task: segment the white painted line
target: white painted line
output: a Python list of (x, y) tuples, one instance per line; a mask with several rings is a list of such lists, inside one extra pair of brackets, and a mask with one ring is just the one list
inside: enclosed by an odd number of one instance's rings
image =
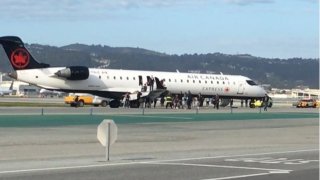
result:
[(239, 169), (253, 170), (257, 170), (273, 172), (289, 172), (293, 170), (279, 169), (274, 169), (260, 168), (252, 167), (234, 166), (219, 165), (205, 164), (198, 164), (180, 163), (143, 163), (146, 164), (164, 165), (169, 165), (186, 166), (204, 167), (211, 167), (222, 168)]
[(225, 159), (225, 161), (234, 162), (240, 162), (238, 161), (242, 162), (240, 161), (247, 162), (260, 162), (260, 161), (272, 159), (271, 157), (264, 157), (262, 158), (243, 158), (229, 159)]
[(48, 168), (41, 168), (31, 169), (17, 170), (1, 171), (0, 174), (18, 173), (27, 172), (35, 172), (42, 171), (59, 170), (75, 169), (88, 168), (101, 167), (114, 166), (129, 165), (138, 164), (138, 162), (131, 162), (129, 163), (123, 163), (105, 164), (95, 164), (91, 165), (75, 166), (56, 167)]
[(28, 169), (16, 170), (0, 171), (0, 174), (19, 173), (24, 172), (34, 172), (41, 171), (58, 170), (75, 169), (86, 168), (103, 167), (112, 166), (131, 165), (145, 163), (152, 163), (171, 162), (183, 161), (198, 160), (210, 159), (225, 158), (235, 157), (248, 156), (254, 156), (263, 155), (278, 154), (291, 153), (304, 152), (319, 151), (319, 149), (308, 149), (306, 150), (287, 151), (277, 152), (262, 153), (250, 154), (235, 155), (225, 156), (208, 157), (188, 158), (181, 159), (163, 160), (155, 161), (135, 162), (122, 163), (106, 164), (95, 164), (91, 165), (75, 166), (56, 167), (48, 168), (42, 168)]
[(319, 151), (319, 149), (305, 149), (305, 150), (287, 151), (272, 152), (262, 153), (247, 154), (233, 155), (218, 156), (210, 157), (211, 156), (204, 157), (188, 158), (176, 159), (168, 160), (150, 161), (151, 162), (168, 162), (183, 161), (200, 160), (211, 159), (228, 158), (236, 157), (249, 156), (257, 156), (264, 155), (279, 154), (296, 153), (302, 152), (306, 152)]
[(302, 160), (298, 162), (286, 162), (283, 164), (290, 165), (299, 165), (313, 162), (319, 162), (319, 160)]
[(285, 171), (271, 171), (268, 173), (275, 174), (287, 174), (291, 172), (289, 171), (283, 170)]
[(262, 161), (259, 163), (266, 164), (278, 164), (288, 162), (301, 161), (305, 159), (293, 159), (289, 160), (286, 158), (279, 158), (277, 159), (273, 159)]
[(205, 179), (201, 179), (204, 180), (221, 180), (232, 179), (243, 178), (250, 177), (259, 176), (268, 175), (271, 173), (261, 173), (257, 174), (253, 174), (243, 175), (235, 176), (223, 177), (219, 178)]

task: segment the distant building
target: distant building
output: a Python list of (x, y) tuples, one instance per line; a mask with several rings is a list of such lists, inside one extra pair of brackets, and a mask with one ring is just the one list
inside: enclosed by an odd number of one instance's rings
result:
[(319, 99), (320, 97), (320, 90), (318, 89), (312, 89), (306, 88), (308, 89), (302, 89), (304, 90), (298, 89), (292, 89), (292, 92), (291, 93), (293, 97), (302, 98), (306, 98)]
[[(27, 83), (22, 82), (18, 81), (15, 80), (13, 84), (12, 93), (11, 95), (16, 96), (38, 96), (39, 94), (40, 88), (32, 85), (30, 85)], [(9, 88), (11, 85), (12, 81), (2, 81), (2, 84), (1, 82), (0, 87), (5, 88)]]
[(311, 99), (309, 98), (316, 99), (320, 99), (320, 89), (308, 89), (310, 88), (304, 89), (282, 89), (272, 88), (270, 94), (272, 97), (279, 98), (288, 98), (301, 99), (306, 98)]

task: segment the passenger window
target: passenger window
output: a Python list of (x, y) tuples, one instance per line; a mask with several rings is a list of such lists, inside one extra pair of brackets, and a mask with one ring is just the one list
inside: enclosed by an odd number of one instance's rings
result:
[(114, 81), (116, 78), (116, 76), (114, 76)]
[(200, 85), (201, 84), (201, 80), (199, 80)]
[(205, 81), (205, 84), (207, 84), (207, 81)]
[(129, 77), (125, 78), (128, 80), (129, 80)]
[(193, 80), (193, 83), (195, 83), (195, 80)]
[(217, 81), (217, 84), (219, 84), (219, 81)]
[(183, 83), (183, 80), (181, 78), (181, 83)]
[(189, 83), (189, 80), (187, 80), (187, 83)]

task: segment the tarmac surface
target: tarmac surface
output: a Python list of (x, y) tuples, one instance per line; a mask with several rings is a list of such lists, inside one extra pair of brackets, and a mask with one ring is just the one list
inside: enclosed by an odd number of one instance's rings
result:
[[(44, 108), (44, 110), (37, 108), (19, 107), (9, 108), (1, 107), (0, 112), (0, 179), (30, 179), (34, 180), (41, 179), (85, 179), (151, 179), (155, 180), (166, 179), (196, 180), (227, 179), (319, 179), (319, 109), (272, 108), (265, 112), (258, 109), (237, 108), (232, 111), (229, 107), (218, 110), (209, 109), (191, 110), (153, 109), (135, 109), (85, 108)], [(118, 141), (111, 147), (110, 161), (106, 163), (105, 148), (100, 145), (96, 138), (97, 126), (104, 119), (113, 119), (118, 127)]]

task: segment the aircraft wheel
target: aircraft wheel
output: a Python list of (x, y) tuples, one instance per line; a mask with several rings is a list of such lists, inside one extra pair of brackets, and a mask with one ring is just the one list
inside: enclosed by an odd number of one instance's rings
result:
[(118, 100), (114, 100), (109, 103), (110, 108), (119, 108), (120, 104), (120, 101)]
[(78, 103), (79, 107), (83, 107), (84, 105), (84, 101), (80, 100)]
[(106, 107), (107, 106), (107, 102), (106, 101), (102, 101), (101, 104), (102, 107)]
[(139, 108), (138, 104), (139, 106), (139, 102), (136, 100), (132, 101), (130, 103), (130, 108)]

